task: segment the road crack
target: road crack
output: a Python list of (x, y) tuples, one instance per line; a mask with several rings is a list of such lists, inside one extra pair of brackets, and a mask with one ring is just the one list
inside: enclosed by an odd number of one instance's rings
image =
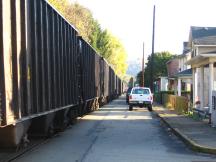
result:
[(89, 153), (93, 146), (96, 142), (98, 138), (98, 136), (96, 136), (92, 141), (92, 142), (83, 155), (80, 161), (80, 162), (84, 162), (85, 159)]

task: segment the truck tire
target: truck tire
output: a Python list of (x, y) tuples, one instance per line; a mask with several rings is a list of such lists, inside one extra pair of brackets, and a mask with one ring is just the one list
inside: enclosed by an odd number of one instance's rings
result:
[(151, 113), (152, 109), (152, 105), (148, 105), (148, 109)]
[(131, 105), (129, 105), (129, 111), (132, 111), (133, 110), (133, 106)]

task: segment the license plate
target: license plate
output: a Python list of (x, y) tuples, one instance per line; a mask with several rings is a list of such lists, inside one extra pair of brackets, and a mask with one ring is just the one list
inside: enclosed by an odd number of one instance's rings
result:
[(139, 101), (140, 104), (144, 102), (140, 101)]

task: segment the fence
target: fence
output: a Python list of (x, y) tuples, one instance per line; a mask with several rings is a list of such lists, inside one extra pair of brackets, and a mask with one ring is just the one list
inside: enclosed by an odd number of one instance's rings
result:
[(189, 101), (186, 97), (173, 95), (165, 94), (164, 94), (162, 98), (163, 98), (162, 102), (164, 106), (171, 110), (175, 110), (178, 114), (182, 114), (188, 112), (188, 107)]

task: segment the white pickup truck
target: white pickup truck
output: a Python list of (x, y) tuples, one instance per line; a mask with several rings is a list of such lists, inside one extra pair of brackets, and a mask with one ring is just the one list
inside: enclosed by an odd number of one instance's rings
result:
[(153, 96), (150, 89), (146, 87), (134, 87), (134, 89), (133, 87), (129, 96), (129, 110), (131, 111), (133, 110), (133, 106), (146, 107), (147, 107), (149, 111), (152, 111)]

